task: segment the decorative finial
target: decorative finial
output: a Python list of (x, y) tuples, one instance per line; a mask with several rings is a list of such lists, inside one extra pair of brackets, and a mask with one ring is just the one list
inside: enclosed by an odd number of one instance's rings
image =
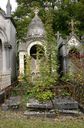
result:
[(39, 12), (39, 9), (37, 7), (34, 11), (35, 15), (37, 16)]
[(10, 0), (8, 0), (6, 7), (7, 11), (6, 10), (7, 13), (7, 17), (11, 17), (11, 13), (12, 7), (10, 3)]

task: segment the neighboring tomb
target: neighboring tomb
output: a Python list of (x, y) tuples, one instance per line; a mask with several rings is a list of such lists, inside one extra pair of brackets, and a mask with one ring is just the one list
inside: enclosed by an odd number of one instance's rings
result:
[(71, 74), (75, 73), (79, 70), (77, 70), (78, 66), (77, 67), (78, 63), (80, 65), (82, 64), (82, 60), (81, 56), (82, 56), (84, 52), (83, 48), (83, 44), (82, 42), (74, 32), (71, 33), (70, 36), (67, 37), (67, 39), (63, 39), (61, 35), (60, 35), (58, 31), (57, 35), (58, 51), (59, 60), (60, 64), (59, 72), (61, 76), (64, 74), (68, 73)]
[(5, 13), (1, 8), (0, 11), (0, 90), (2, 90), (11, 85), (11, 84), (16, 78), (16, 31), (15, 26), (11, 17), (11, 9), (10, 0), (8, 0), (6, 8), (7, 8), (7, 12)]

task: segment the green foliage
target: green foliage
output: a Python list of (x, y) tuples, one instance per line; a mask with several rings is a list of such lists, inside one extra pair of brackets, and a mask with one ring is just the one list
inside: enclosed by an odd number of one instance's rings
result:
[[(27, 79), (24, 79), (23, 86), (29, 85), (31, 86), (27, 86), (27, 90), (31, 90), (29, 91), (33, 93), (32, 94), (40, 100), (48, 100), (54, 96), (54, 95), (51, 90), (52, 86), (56, 83), (58, 79), (57, 70), (58, 67), (57, 66), (58, 64), (56, 56), (57, 56), (56, 42), (55, 35), (58, 30), (64, 36), (68, 35), (71, 31), (69, 23), (70, 23), (71, 19), (78, 23), (74, 26), (76, 26), (75, 31), (78, 35), (83, 35), (84, 33), (84, 11), (83, 12), (84, 8), (83, 0), (80, 0), (80, 2), (73, 4), (69, 4), (68, 0), (65, 0), (60, 7), (59, 6), (57, 10), (52, 9), (54, 8), (47, 10), (46, 12), (43, 6), (43, 2), (47, 0), (40, 1), (42, 0), (36, 0), (38, 1), (32, 0), (17, 0), (18, 4), (18, 7), (16, 11), (13, 16), (15, 20), (17, 32), (17, 40), (23, 40), (26, 35), (28, 30), (28, 26), (30, 22), (34, 15), (33, 11), (37, 6), (39, 9), (39, 15), (43, 21), (46, 32), (46, 43), (45, 41), (46, 47), (46, 54), (40, 64), (40, 74), (42, 77), (37, 77), (34, 83), (31, 82), (31, 78), (29, 74), (30, 74), (29, 61), (31, 61), (31, 58), (28, 58), (27, 68), (28, 72), (27, 74), (23, 77)], [(67, 81), (68, 81), (72, 78), (72, 74), (68, 75), (70, 76), (67, 75), (62, 78), (63, 79)], [(50, 0), (47, 1), (52, 1), (54, 5), (54, 1)], [(31, 87), (31, 88), (28, 87), (32, 86)]]
[[(45, 12), (45, 19), (46, 17), (45, 23), (45, 27), (47, 32), (46, 34), (45, 49), (41, 49), (39, 48), (41, 47), (36, 47), (38, 48), (38, 52), (36, 56), (37, 62), (39, 58), (40, 59), (39, 66), (39, 74), (33, 77), (34, 76), (31, 76), (30, 66), (31, 64), (31, 57), (26, 57), (26, 75), (23, 77), (26, 79), (23, 79), (23, 83), (26, 83), (26, 85), (28, 84), (28, 87), (26, 91), (28, 90), (30, 93), (29, 95), (27, 92), (28, 98), (29, 96), (30, 95), (37, 98), (38, 100), (43, 101), (49, 100), (53, 98), (54, 97), (54, 93), (52, 91), (53, 84), (54, 86), (58, 80), (57, 67), (57, 57), (56, 59), (57, 50), (55, 38), (53, 33), (52, 24), (53, 18), (51, 12)], [(42, 53), (42, 56), (39, 55), (40, 51), (40, 50), (44, 50), (40, 52)], [(29, 81), (30, 83), (29, 85), (28, 83)], [(23, 85), (24, 87), (25, 85), (25, 84)]]
[(57, 67), (57, 60), (56, 56), (57, 50), (55, 38), (53, 33), (52, 24), (53, 19), (52, 14), (51, 12), (46, 12), (45, 15), (45, 27), (47, 32), (46, 35), (46, 40), (45, 44), (46, 50), (45, 56), (40, 64), (40, 76), (37, 78), (36, 79), (34, 87), (32, 90), (33, 94), (35, 94), (35, 97), (39, 99), (38, 100), (44, 101), (52, 99), (54, 96), (54, 94), (51, 89), (53, 86), (54, 85), (55, 85), (58, 80)]
[(67, 97), (65, 96), (70, 96), (70, 93), (66, 92), (64, 92), (63, 91), (62, 96)]
[(71, 20), (72, 19), (73, 19), (78, 22), (81, 23), (76, 25), (76, 29), (75, 32), (79, 35), (83, 35), (84, 34), (84, 30), (82, 29), (84, 26), (84, 22), (83, 24), (84, 19), (82, 18), (84, 18), (84, 14), (80, 12), (83, 12), (84, 4), (83, 4), (80, 2), (77, 3), (73, 4), (65, 3), (64, 5), (63, 3), (60, 9), (54, 11), (54, 17), (53, 24), (53, 28), (55, 32), (58, 31), (59, 31), (64, 35), (68, 35), (69, 33), (70, 32), (71, 32), (69, 25), (69, 23)]
[[(18, 4), (18, 7), (16, 11), (13, 16), (15, 20), (17, 31), (17, 38), (18, 40), (22, 40), (25, 36), (26, 37), (27, 30), (27, 26), (28, 26), (31, 20), (34, 15), (33, 11), (35, 7), (38, 7), (40, 11), (39, 10), (39, 14), (42, 20), (45, 25), (45, 27), (48, 21), (48, 19), (46, 23), (46, 19), (49, 17), (52, 21), (52, 25), (51, 23), (52, 30), (53, 30), (55, 34), (58, 30), (59, 31), (65, 36), (69, 34), (70, 31), (71, 33), (69, 22), (70, 24), (71, 19), (75, 19), (73, 20), (79, 23), (74, 26), (76, 26), (76, 30), (75, 31), (79, 36), (84, 34), (84, 21), (83, 23), (84, 19), (84, 5), (83, 0), (79, 0), (81, 1), (77, 3), (71, 3), (70, 5), (69, 0), (64, 0), (64, 1), (59, 8), (59, 5), (57, 10), (49, 9), (49, 12), (47, 11), (45, 11), (43, 4), (46, 0), (36, 0), (38, 1), (32, 0), (17, 0)], [(53, 2), (53, 6), (54, 5), (54, 1), (50, 0), (47, 1)], [(45, 15), (47, 14), (45, 13), (50, 13), (50, 15)], [(50, 19), (49, 21), (51, 22)]]
[(67, 73), (65, 74), (61, 77), (62, 82), (63, 81), (68, 82), (72, 80), (73, 76), (73, 74), (71, 73)]

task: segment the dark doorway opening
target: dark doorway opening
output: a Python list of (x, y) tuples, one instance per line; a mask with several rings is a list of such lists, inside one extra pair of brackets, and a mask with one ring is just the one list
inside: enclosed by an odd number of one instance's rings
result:
[(41, 59), (44, 55), (44, 48), (40, 45), (36, 45), (32, 46), (32, 48), (30, 49), (30, 53), (31, 57), (33, 57), (35, 59)]

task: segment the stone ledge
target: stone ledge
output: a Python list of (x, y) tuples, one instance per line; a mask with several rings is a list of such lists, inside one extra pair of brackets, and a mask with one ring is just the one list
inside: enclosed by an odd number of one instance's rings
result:
[(53, 112), (43, 112), (29, 111), (25, 111), (24, 114), (25, 116), (30, 117), (42, 117), (55, 118), (56, 116), (62, 114), (60, 115), (71, 116), (69, 115), (74, 116), (79, 116), (84, 114), (78, 111), (68, 110), (57, 110), (57, 113)]

